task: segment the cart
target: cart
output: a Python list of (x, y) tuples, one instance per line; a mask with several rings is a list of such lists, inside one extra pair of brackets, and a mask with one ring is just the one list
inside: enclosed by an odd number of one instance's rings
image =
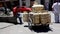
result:
[(40, 26), (49, 27), (49, 25), (51, 22), (51, 18), (50, 14), (46, 13), (29, 13), (29, 20), (28, 24), (29, 28), (32, 28), (32, 26)]

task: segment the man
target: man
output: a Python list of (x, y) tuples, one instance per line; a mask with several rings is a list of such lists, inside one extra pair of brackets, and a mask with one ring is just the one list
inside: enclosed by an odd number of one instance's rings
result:
[[(15, 6), (13, 9), (14, 18), (15, 16), (16, 18), (18, 23), (21, 24), (22, 24), (22, 22), (21, 17), (18, 16), (22, 16), (18, 13), (21, 13), (19, 8), (21, 8), (19, 6)], [(16, 24), (17, 24), (17, 23), (16, 22)]]
[(31, 9), (33, 5), (35, 1), (36, 0), (30, 0), (30, 7)]
[[(19, 18), (21, 18), (19, 19), (21, 22), (24, 22), (22, 17), (23, 17), (23, 14), (22, 13), (24, 13), (25, 11), (28, 13), (32, 10), (31, 8), (27, 8), (25, 4), (22, 4), (22, 6), (19, 8), (19, 11), (18, 14), (20, 14)], [(22, 19), (20, 20), (20, 19)], [(22, 21), (21, 20), (22, 20)]]
[(6, 14), (5, 13), (5, 9), (2, 4), (1, 2), (0, 5), (0, 15)]
[(13, 7), (13, 15), (16, 16), (17, 14), (17, 6)]
[(60, 12), (60, 4), (59, 0), (55, 0), (57, 1), (52, 5), (52, 7), (54, 11), (53, 12), (55, 15), (55, 22), (58, 23), (59, 23), (59, 20), (60, 16), (59, 18)]

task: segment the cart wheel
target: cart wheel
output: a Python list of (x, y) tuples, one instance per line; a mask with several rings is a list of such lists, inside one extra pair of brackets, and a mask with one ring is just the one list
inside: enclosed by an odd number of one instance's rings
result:
[(45, 28), (49, 28), (49, 24), (45, 26), (47, 27)]
[(30, 21), (28, 24), (30, 30), (31, 28), (32, 30), (32, 25)]
[(49, 27), (49, 24), (46, 26)]

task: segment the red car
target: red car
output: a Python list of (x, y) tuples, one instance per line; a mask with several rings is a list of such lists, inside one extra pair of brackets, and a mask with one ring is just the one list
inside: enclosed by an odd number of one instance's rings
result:
[(18, 7), (14, 7), (13, 10), (13, 14), (15, 15), (19, 12), (21, 11), (22, 12), (26, 11), (29, 12), (33, 9), (29, 8), (26, 8), (25, 6), (24, 6), (17, 8)]
[(31, 8), (26, 8), (25, 6), (21, 6), (23, 7), (20, 7), (20, 11), (24, 11), (22, 12), (27, 11), (28, 12), (32, 10)]

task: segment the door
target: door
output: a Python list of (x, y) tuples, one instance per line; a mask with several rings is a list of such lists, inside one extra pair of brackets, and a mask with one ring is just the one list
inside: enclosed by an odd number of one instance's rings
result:
[(52, 6), (54, 2), (54, 0), (50, 0), (49, 3), (49, 11), (52, 11)]

